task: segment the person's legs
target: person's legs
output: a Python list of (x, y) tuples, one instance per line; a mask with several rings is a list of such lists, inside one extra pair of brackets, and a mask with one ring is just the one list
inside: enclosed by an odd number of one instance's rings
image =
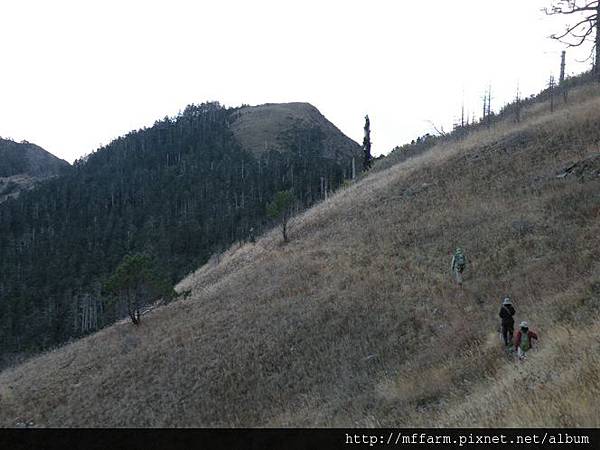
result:
[(508, 345), (508, 328), (506, 325), (502, 324), (502, 336), (505, 347), (506, 346)]
[(459, 285), (462, 284), (462, 273), (460, 270), (456, 269), (455, 269), (454, 273), (455, 275), (455, 279), (456, 281)]

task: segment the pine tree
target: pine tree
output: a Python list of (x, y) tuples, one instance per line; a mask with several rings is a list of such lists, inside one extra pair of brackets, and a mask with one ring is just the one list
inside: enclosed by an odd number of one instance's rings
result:
[(175, 294), (168, 285), (153, 269), (150, 258), (144, 255), (137, 254), (135, 255), (126, 255), (107, 283), (107, 289), (117, 296), (118, 301), (124, 302), (127, 308), (127, 312), (133, 324), (139, 325), (141, 319), (140, 312), (140, 308), (145, 305), (149, 304), (161, 297), (171, 298)]
[(294, 201), (294, 196), (291, 190), (284, 191), (281, 191), (276, 193), (273, 200), (267, 206), (267, 213), (270, 218), (279, 221), (284, 242), (288, 243), (287, 224), (292, 212), (292, 208)]

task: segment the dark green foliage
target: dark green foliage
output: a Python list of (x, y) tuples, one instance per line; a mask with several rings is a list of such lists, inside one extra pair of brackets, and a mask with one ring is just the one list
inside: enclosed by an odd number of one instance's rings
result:
[(111, 277), (107, 281), (107, 290), (116, 295), (118, 301), (125, 304), (127, 308), (127, 312), (133, 323), (137, 325), (140, 323), (140, 307), (153, 302), (162, 297), (169, 299), (174, 297), (175, 293), (168, 283), (153, 270), (152, 263), (150, 258), (144, 255), (137, 254), (135, 255), (126, 255)]
[(267, 206), (267, 213), (270, 218), (279, 221), (281, 228), (284, 242), (288, 242), (287, 229), (287, 224), (292, 211), (292, 207), (294, 202), (294, 197), (291, 189), (286, 191), (281, 191), (276, 193), (273, 200)]
[(291, 189), (303, 208), (322, 198), (321, 178), (327, 179), (332, 190), (344, 181), (342, 163), (322, 158), (323, 144), (320, 131), (298, 126), (284, 136), (288, 152), (271, 151), (257, 156), (243, 150), (234, 139), (229, 127), (233, 109), (223, 108), (217, 103), (188, 106), (178, 117), (157, 121), (153, 127), (129, 133), (74, 164), (63, 176), (45, 182), (36, 188), (0, 205), (0, 354), (38, 351), (110, 324), (123, 316), (103, 287), (127, 254), (144, 254), (151, 258), (171, 286), (187, 274), (207, 261), (211, 254), (247, 237), (252, 226), (257, 236), (272, 223), (266, 215), (266, 204), (279, 191)]

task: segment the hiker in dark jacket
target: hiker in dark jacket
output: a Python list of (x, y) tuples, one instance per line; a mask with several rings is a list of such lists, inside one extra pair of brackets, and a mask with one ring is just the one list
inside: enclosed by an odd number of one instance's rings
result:
[(515, 350), (517, 351), (518, 357), (522, 360), (526, 358), (526, 352), (532, 348), (533, 344), (533, 340), (537, 340), (538, 338), (537, 334), (530, 330), (527, 321), (520, 322), (520, 329), (517, 333), (515, 341)]
[(500, 310), (499, 315), (501, 319), (501, 325), (502, 335), (505, 346), (511, 345), (513, 337), (514, 331), (514, 318), (515, 310), (512, 304), (511, 298), (507, 296), (504, 299)]

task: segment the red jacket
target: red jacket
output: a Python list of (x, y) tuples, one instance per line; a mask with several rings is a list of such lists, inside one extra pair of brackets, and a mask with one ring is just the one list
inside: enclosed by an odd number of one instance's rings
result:
[[(519, 347), (521, 342), (522, 337), (522, 333), (520, 329), (519, 330), (516, 335), (515, 342), (515, 349), (516, 351)], [(537, 334), (530, 330), (527, 333), (531, 347), (533, 347), (533, 339), (537, 340), (538, 338)]]

